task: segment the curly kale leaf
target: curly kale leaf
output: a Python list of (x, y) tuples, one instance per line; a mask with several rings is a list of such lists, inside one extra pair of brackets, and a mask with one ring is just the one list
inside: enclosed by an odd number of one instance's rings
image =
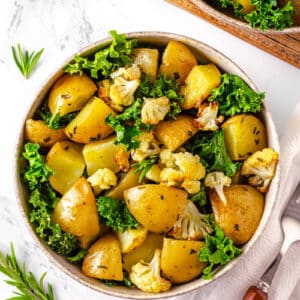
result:
[(39, 152), (39, 144), (28, 143), (24, 145), (23, 157), (27, 160), (28, 164), (23, 173), (23, 179), (30, 192), (29, 201), (31, 208), (29, 215), (29, 221), (35, 225), (36, 233), (54, 250), (58, 253), (67, 256), (75, 253), (78, 249), (78, 248), (75, 236), (69, 233), (64, 233), (58, 224), (52, 224), (52, 211), (59, 199), (49, 184), (49, 177), (54, 174), (52, 170), (46, 166), (43, 156)]
[(281, 8), (278, 5), (276, 0), (252, 0), (252, 5), (256, 6), (254, 10), (244, 16), (244, 19), (249, 23), (252, 28), (257, 27), (263, 31), (269, 29), (282, 30), (293, 25), (293, 16), (295, 11), (291, 2), (287, 2), (285, 6)]
[(262, 102), (264, 98), (264, 93), (257, 93), (250, 88), (239, 76), (232, 74), (224, 73), (226, 74), (221, 75), (221, 84), (216, 88), (211, 91), (211, 96), (209, 97), (209, 101), (217, 101), (219, 108), (219, 114), (227, 116), (232, 116), (236, 114), (243, 113), (255, 113), (261, 111)]
[(224, 137), (224, 133), (223, 129), (217, 131), (209, 133), (204, 133), (200, 132), (193, 137), (185, 146), (188, 151), (194, 154), (198, 154), (200, 157), (202, 163), (205, 167), (207, 172), (215, 171), (219, 171), (223, 172), (228, 176), (233, 176), (240, 167), (240, 163), (236, 163), (232, 162), (227, 152)]
[(127, 40), (124, 34), (119, 34), (114, 30), (110, 32), (112, 39), (110, 46), (109, 46), (96, 52), (92, 60), (91, 59), (79, 56), (75, 56), (73, 63), (68, 64), (65, 68), (65, 72), (71, 74), (75, 74), (77, 73), (82, 74), (84, 70), (88, 70), (92, 78), (99, 79), (100, 77), (104, 78), (108, 78), (111, 73), (116, 70), (128, 64), (132, 63), (132, 59), (131, 54), (133, 48), (137, 45), (137, 39)]
[(204, 268), (202, 278), (205, 279), (211, 279), (214, 268), (218, 266), (222, 266), (226, 264), (232, 260), (240, 254), (241, 254), (242, 250), (233, 245), (233, 240), (230, 238), (225, 236), (224, 232), (218, 225), (214, 224), (214, 232), (205, 236), (205, 246), (199, 251), (198, 256), (200, 262), (207, 262), (208, 266)]
[(127, 229), (133, 228), (137, 228), (139, 224), (135, 219), (130, 213), (124, 201), (120, 201), (109, 197), (104, 196), (100, 196), (96, 199), (97, 203), (97, 209), (101, 219), (106, 225), (110, 227), (115, 231), (119, 231), (123, 232)]

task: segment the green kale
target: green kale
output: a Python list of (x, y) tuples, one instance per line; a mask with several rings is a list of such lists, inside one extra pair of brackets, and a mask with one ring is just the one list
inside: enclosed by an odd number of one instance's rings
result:
[(207, 195), (205, 186), (203, 185), (202, 184), (200, 190), (198, 193), (194, 194), (191, 195), (189, 199), (193, 202), (202, 214), (208, 214), (212, 212), (212, 210), (210, 202)]
[(74, 119), (78, 112), (72, 112), (67, 114), (63, 116), (60, 116), (59, 113), (55, 114), (56, 115), (51, 114), (46, 102), (45, 103), (41, 108), (36, 111), (35, 115), (37, 118), (41, 118), (48, 127), (54, 129), (58, 129), (63, 128), (68, 125), (69, 122), (73, 119)]
[(214, 0), (213, 3), (214, 4), (217, 6), (219, 6), (226, 9), (227, 8), (231, 9), (232, 7), (235, 16), (238, 17), (242, 17), (243, 15), (243, 6), (239, 3), (237, 1), (231, 0)]
[(224, 133), (223, 129), (217, 131), (208, 133), (204, 133), (200, 132), (195, 135), (185, 146), (188, 151), (194, 154), (198, 154), (200, 156), (201, 162), (205, 167), (207, 172), (215, 171), (219, 171), (223, 172), (228, 176), (233, 176), (240, 167), (240, 163), (236, 163), (232, 162), (227, 152), (224, 137)]
[(140, 172), (139, 179), (139, 183), (141, 183), (146, 175), (147, 173), (151, 168), (158, 160), (158, 155), (154, 155), (150, 157), (141, 161), (142, 162), (132, 164), (132, 167), (136, 167), (134, 173)]
[(49, 178), (54, 172), (48, 168), (45, 163), (44, 158), (39, 152), (39, 144), (27, 143), (24, 147), (23, 157), (27, 160), (28, 164), (23, 173), (23, 179), (28, 188), (30, 193), (29, 197), (29, 201), (31, 208), (29, 215), (29, 221), (35, 225), (36, 233), (54, 250), (58, 253), (67, 256), (72, 254), (78, 250), (78, 248), (75, 236), (69, 233), (64, 233), (58, 224), (53, 224), (51, 220), (52, 211), (59, 199), (58, 198), (49, 183)]
[(243, 113), (255, 113), (261, 111), (262, 102), (264, 98), (264, 93), (257, 93), (250, 88), (239, 76), (232, 74), (224, 73), (226, 74), (221, 75), (221, 84), (216, 88), (211, 91), (211, 96), (209, 97), (209, 101), (217, 101), (219, 108), (219, 114), (227, 116), (232, 116), (236, 114)]
[(255, 10), (245, 15), (244, 18), (250, 25), (252, 28), (257, 27), (263, 31), (269, 29), (282, 30), (293, 25), (293, 16), (295, 11), (291, 2), (287, 2), (285, 6), (281, 8), (278, 5), (276, 0), (252, 0), (252, 5), (255, 5)]
[(97, 209), (101, 219), (106, 225), (110, 227), (115, 231), (119, 231), (123, 232), (127, 229), (133, 228), (137, 228), (139, 224), (135, 219), (130, 213), (124, 201), (120, 201), (109, 197), (104, 196), (100, 196), (96, 199), (97, 203)]
[(205, 236), (205, 246), (199, 251), (198, 256), (200, 262), (207, 262), (208, 266), (204, 268), (202, 278), (205, 279), (212, 279), (212, 272), (214, 268), (218, 266), (222, 266), (226, 264), (232, 260), (242, 252), (242, 250), (234, 246), (231, 238), (225, 236), (224, 232), (218, 225), (214, 224), (214, 232), (211, 234)]
[(135, 286), (130, 279), (129, 274), (126, 270), (123, 270), (123, 281), (107, 280), (102, 280), (106, 285), (110, 287), (119, 286), (125, 286), (129, 288), (134, 288)]
[(76, 264), (80, 263), (83, 259), (87, 252), (87, 250), (85, 249), (80, 249), (75, 255), (67, 257), (68, 261), (69, 261), (74, 264)]
[(111, 73), (119, 68), (132, 63), (132, 59), (131, 54), (133, 48), (137, 45), (137, 39), (127, 40), (124, 34), (119, 34), (115, 31), (110, 31), (112, 38), (111, 44), (107, 47), (96, 52), (92, 61), (87, 58), (79, 56), (75, 56), (74, 62), (67, 65), (64, 70), (70, 74), (75, 74), (77, 73), (82, 74), (84, 70), (88, 70), (92, 78), (99, 79), (99, 77), (108, 78)]

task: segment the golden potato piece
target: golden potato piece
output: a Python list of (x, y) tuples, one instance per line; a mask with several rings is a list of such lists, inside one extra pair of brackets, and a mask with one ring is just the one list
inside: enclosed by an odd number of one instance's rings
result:
[(142, 48), (134, 48), (132, 52), (133, 59), (133, 63), (137, 65), (138, 65), (142, 72), (148, 75), (149, 75), (151, 81), (154, 81), (157, 74), (158, 67), (159, 53), (158, 49)]
[(210, 94), (212, 89), (218, 87), (221, 82), (221, 77), (220, 79), (221, 74), (219, 70), (216, 65), (212, 64), (208, 64), (206, 65), (200, 65), (194, 66), (190, 72), (185, 80), (185, 84), (186, 85), (182, 86), (181, 92), (184, 96), (184, 101), (181, 107), (186, 110), (193, 108), (198, 108), (202, 101), (204, 101)]
[(115, 173), (120, 171), (120, 167), (115, 160), (116, 155), (120, 149), (125, 148), (124, 145), (117, 145), (113, 142), (115, 142), (115, 135), (106, 139), (91, 143), (87, 144), (83, 147), (83, 154), (84, 158), (87, 168), (87, 172), (89, 176), (90, 176), (100, 168), (107, 168), (111, 169)]
[(37, 120), (29, 119), (25, 121), (25, 139), (30, 142), (39, 144), (42, 147), (50, 147), (56, 143), (56, 142), (61, 141), (67, 139), (66, 134), (65, 136), (64, 128), (58, 129), (58, 130), (50, 128), (41, 120)]
[(100, 232), (100, 226), (98, 214), (96, 206), (96, 200), (92, 190), (89, 184), (85, 178), (81, 176), (75, 183), (63, 196), (58, 203), (53, 212), (53, 222), (59, 224), (63, 231), (71, 233), (77, 237), (80, 247), (86, 249), (96, 239)]
[(253, 153), (259, 150), (261, 150), (267, 146), (267, 140), (266, 131), (264, 126), (262, 122), (256, 117), (252, 115), (248, 114), (239, 114), (231, 117), (222, 124), (222, 128), (224, 129), (224, 136), (226, 148), (229, 156), (232, 160), (244, 160)]
[(207, 263), (200, 262), (198, 257), (198, 253), (200, 249), (204, 247), (205, 243), (203, 241), (199, 241), (177, 240), (169, 238), (164, 238), (161, 256), (161, 267), (164, 277), (168, 279), (173, 283), (177, 284), (190, 281), (200, 275)]
[(216, 223), (224, 230), (226, 236), (230, 237), (236, 245), (241, 245), (249, 241), (252, 236), (255, 232), (258, 226), (262, 216), (264, 208), (264, 196), (254, 187), (247, 185), (232, 185), (228, 187), (224, 187), (224, 193), (227, 200), (226, 204), (220, 200), (218, 194), (214, 189), (210, 191), (209, 195)]
[(82, 146), (69, 141), (62, 141), (58, 142), (52, 146), (46, 157), (46, 165), (54, 171), (54, 175), (50, 176), (49, 181), (54, 190), (58, 191), (60, 194), (64, 194), (76, 181), (83, 173), (85, 168), (85, 164), (82, 153)]
[(141, 245), (145, 240), (147, 236), (148, 232), (144, 227), (140, 226), (136, 228), (131, 228), (124, 231), (124, 232), (119, 231), (116, 233), (120, 244), (121, 249), (121, 253), (128, 253), (132, 251)]
[(136, 186), (139, 185), (139, 178), (140, 172), (135, 172), (135, 169), (133, 168), (126, 173), (122, 176), (120, 180), (116, 186), (106, 193), (106, 196), (111, 197), (118, 200), (122, 200), (124, 199), (123, 192), (128, 189)]
[(51, 90), (48, 101), (48, 105), (50, 112), (54, 115), (58, 113), (61, 116), (71, 112), (80, 110), (94, 94), (96, 92), (97, 88), (95, 84), (92, 79), (85, 75), (72, 75), (66, 74), (59, 78), (56, 82)]
[(187, 203), (187, 198), (188, 194), (184, 190), (157, 184), (144, 184), (146, 185), (141, 185), (128, 189), (124, 191), (124, 196), (128, 208), (131, 213), (141, 225), (142, 225), (149, 231), (157, 233), (166, 233), (173, 227), (178, 217), (183, 211)]
[(135, 264), (136, 264), (142, 260), (148, 263), (151, 261), (154, 255), (155, 249), (161, 249), (162, 247), (163, 240), (163, 236), (158, 234), (150, 233), (149, 233), (144, 242), (138, 247), (129, 253), (124, 254), (123, 257), (123, 266), (126, 271), (130, 272), (131, 270), (131, 266)]
[(98, 240), (89, 248), (87, 253), (83, 260), (82, 269), (83, 274), (92, 277), (100, 279), (123, 281), (122, 260), (121, 253), (119, 243), (117, 239), (113, 233), (108, 233), (102, 237)]
[(193, 67), (197, 64), (197, 60), (195, 56), (187, 46), (180, 42), (174, 40), (169, 42), (163, 53), (162, 58), (162, 62), (159, 68), (159, 72), (160, 74), (164, 73), (168, 75), (168, 77), (173, 78), (178, 78), (179, 83), (183, 83), (189, 73)]
[(105, 122), (106, 117), (111, 113), (113, 113), (113, 111), (104, 101), (97, 97), (92, 97), (89, 101), (76, 116), (67, 126), (65, 129), (65, 132), (68, 138), (78, 143), (88, 144), (89, 143), (103, 139), (112, 133), (113, 129)]
[(194, 121), (193, 117), (186, 115), (178, 115), (176, 120), (163, 121), (158, 124), (154, 130), (154, 134), (157, 140), (166, 146), (169, 150), (174, 151), (182, 145), (195, 134), (200, 130), (194, 125)]

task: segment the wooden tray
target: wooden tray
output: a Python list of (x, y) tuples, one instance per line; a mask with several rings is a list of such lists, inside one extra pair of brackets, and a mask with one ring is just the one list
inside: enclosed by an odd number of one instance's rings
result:
[(241, 29), (233, 25), (226, 23), (223, 21), (205, 13), (196, 6), (195, 4), (188, 0), (165, 0), (168, 2), (186, 10), (198, 16), (230, 33), (267, 52), (275, 56), (288, 63), (300, 68), (300, 33), (286, 34), (264, 34), (243, 29)]

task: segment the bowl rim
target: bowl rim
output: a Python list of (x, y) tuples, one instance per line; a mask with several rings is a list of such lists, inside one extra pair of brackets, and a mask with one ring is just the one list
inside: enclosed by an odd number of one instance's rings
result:
[(218, 20), (221, 20), (226, 23), (230, 25), (234, 26), (238, 28), (252, 32), (259, 33), (264, 35), (271, 34), (281, 35), (282, 34), (293, 34), (300, 33), (300, 25), (298, 26), (293, 26), (286, 28), (282, 30), (268, 29), (263, 31), (258, 29), (259, 28), (253, 28), (247, 23), (234, 17), (221, 12), (217, 9), (207, 3), (206, 1), (202, 0), (190, 0), (193, 4), (197, 6), (200, 10), (206, 13), (212, 17)]
[[(47, 91), (49, 91), (54, 82), (62, 75), (64, 66), (73, 60), (76, 55), (87, 55), (96, 51), (106, 46), (111, 42), (112, 38), (105, 38), (94, 42), (80, 49), (63, 61), (46, 79), (39, 90), (33, 97), (28, 109), (26, 109), (18, 132), (17, 140), (14, 151), (13, 169), (14, 183), (14, 190), (18, 206), (20, 212), (26, 228), (33, 240), (34, 244), (41, 249), (51, 263), (74, 280), (98, 292), (112, 296), (129, 299), (156, 299), (167, 298), (182, 295), (211, 284), (223, 276), (230, 270), (240, 263), (241, 259), (249, 254), (259, 240), (259, 236), (268, 224), (268, 219), (271, 215), (276, 202), (276, 198), (279, 186), (280, 170), (279, 165), (277, 166), (276, 175), (273, 179), (272, 184), (274, 198), (267, 212), (265, 207), (263, 216), (255, 233), (248, 243), (243, 247), (244, 253), (217, 271), (212, 280), (207, 281), (200, 278), (182, 284), (164, 293), (154, 294), (146, 293), (139, 290), (135, 296), (127, 291), (131, 289), (120, 287), (113, 288), (107, 287), (104, 283), (94, 284), (96, 279), (91, 279), (81, 273), (78, 275), (74, 273), (70, 267), (71, 263), (63, 264), (66, 260), (56, 253), (39, 238), (33, 229), (32, 225), (29, 221), (27, 214), (27, 210), (24, 204), (25, 202), (24, 188), (20, 176), (20, 159), (22, 147), (24, 143), (24, 135), (23, 131), (25, 122), (43, 100)], [(202, 50), (208, 51), (212, 57), (217, 57), (227, 64), (245, 80), (250, 87), (257, 91), (258, 89), (253, 82), (240, 67), (229, 58), (211, 46), (196, 39), (179, 34), (161, 31), (138, 31), (125, 33), (128, 39), (136, 38), (141, 41), (152, 38), (159, 39), (164, 39), (163, 44), (170, 40), (175, 39), (184, 43), (189, 47), (195, 47), (200, 54)], [(265, 118), (268, 123), (268, 132), (273, 134), (273, 146), (279, 153), (279, 142), (276, 129), (274, 123), (270, 114), (264, 102), (263, 108)]]

